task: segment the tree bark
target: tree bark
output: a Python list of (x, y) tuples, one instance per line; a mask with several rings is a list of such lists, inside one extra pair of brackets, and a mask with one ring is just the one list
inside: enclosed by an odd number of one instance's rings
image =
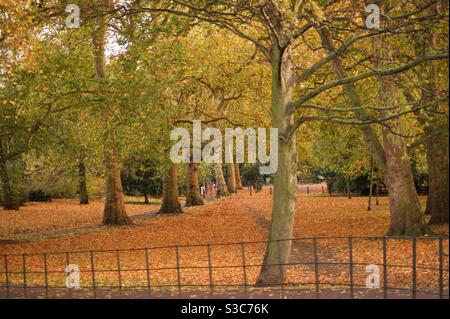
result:
[(416, 192), (410, 162), (404, 157), (407, 151), (405, 142), (398, 137), (393, 136), (385, 127), (383, 133), (384, 146), (386, 154), (386, 181), (389, 193), (389, 200), (391, 217), (391, 221), (387, 236), (411, 236), (422, 235), (424, 231), (421, 209), (419, 200)]
[(243, 189), (242, 180), (240, 172), (239, 163), (235, 163), (235, 168), (236, 184), (237, 190), (241, 190)]
[(8, 171), (8, 166), (6, 161), (0, 161), (0, 176), (2, 189), (3, 197), (2, 203), (5, 210), (19, 210), (20, 206), (19, 202), (15, 193), (14, 192), (14, 188), (13, 183)]
[(427, 146), (427, 158), (429, 177), (429, 195), (427, 205), (427, 210), (431, 215), (430, 224), (441, 224), (449, 222), (449, 158), (448, 137), (447, 132), (437, 132), (428, 137)]
[(216, 177), (216, 181), (220, 186), (221, 192), (221, 196), (230, 196), (230, 195), (224, 176), (221, 163), (218, 163), (214, 164), (214, 169)]
[(377, 181), (376, 184), (376, 206), (379, 206), (380, 205), (379, 198), (379, 181)]
[[(131, 220), (127, 216), (124, 203), (123, 192), (120, 175), (120, 168), (118, 160), (118, 154), (116, 150), (116, 145), (114, 133), (115, 128), (110, 124), (112, 116), (110, 108), (105, 108), (103, 114), (106, 125), (103, 144), (104, 144), (104, 156), (106, 181), (105, 190), (105, 201), (103, 223), (109, 225), (122, 225), (131, 223)], [(107, 79), (105, 59), (105, 50), (106, 34), (108, 22), (108, 15), (102, 15), (96, 22), (93, 38), (94, 56), (94, 62), (97, 79)], [(112, 7), (112, 0), (100, 0), (98, 5), (102, 5), (104, 9)]]
[(368, 209), (366, 210), (370, 211), (372, 210), (372, 206), (373, 188), (373, 180), (374, 172), (373, 165), (373, 161), (372, 156), (370, 160), (370, 164), (369, 189), (368, 207)]
[[(15, 190), (14, 182), (10, 175), (10, 167), (7, 160), (2, 160), (0, 163), (0, 177), (1, 185), (3, 196), (2, 204), (5, 210), (19, 210), (20, 206), (20, 200), (18, 195)], [(6, 158), (7, 148), (7, 142), (0, 138), (0, 158)]]
[(170, 164), (170, 165), (165, 174), (163, 180), (163, 197), (161, 206), (158, 214), (175, 214), (182, 213), (181, 205), (179, 200), (179, 196), (177, 182), (177, 173), (175, 164)]
[(345, 186), (348, 199), (351, 199), (352, 197), (351, 191), (350, 182), (348, 178), (345, 178)]
[(85, 158), (81, 155), (79, 159), (79, 195), (80, 203), (81, 205), (85, 205), (89, 204), (89, 199), (87, 187), (87, 182), (86, 169), (84, 159)]
[(108, 151), (106, 151), (105, 154), (106, 187), (105, 198), (105, 203), (103, 219), (103, 224), (108, 225), (120, 225), (131, 224), (131, 221), (126, 213), (124, 202), (123, 192), (120, 174), (120, 170), (117, 159), (117, 153)]
[(187, 188), (186, 203), (185, 207), (204, 205), (204, 202), (200, 193), (200, 190), (198, 174), (198, 168), (199, 164), (195, 163), (186, 163), (186, 178)]
[(235, 168), (234, 163), (228, 163), (226, 164), (227, 170), (227, 183), (228, 191), (231, 193), (236, 193), (237, 191), (236, 179)]
[(146, 205), (150, 204), (149, 198), (147, 192), (144, 192), (144, 204), (148, 204)]
[(294, 219), (296, 211), (296, 191), (297, 181), (296, 177), (297, 163), (297, 158), (295, 138), (295, 134), (288, 134), (289, 128), (293, 126), (294, 122), (294, 115), (289, 115), (286, 111), (287, 105), (292, 99), (292, 87), (288, 85), (293, 75), (292, 71), (290, 47), (284, 49), (272, 44), (271, 53), (272, 81), (272, 126), (279, 129), (278, 164), (278, 169), (274, 176), (274, 186), (272, 216), (269, 239), (265, 254), (263, 265), (257, 281), (257, 285), (268, 285), (279, 284), (284, 281), (285, 266), (283, 265), (288, 263), (290, 256), (292, 241)]

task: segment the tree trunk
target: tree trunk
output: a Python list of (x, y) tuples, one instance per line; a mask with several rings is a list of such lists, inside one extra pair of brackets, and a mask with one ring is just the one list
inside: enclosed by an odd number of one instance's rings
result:
[(124, 202), (123, 192), (120, 174), (120, 169), (117, 160), (117, 153), (107, 150), (105, 152), (105, 161), (106, 183), (105, 202), (103, 218), (103, 224), (108, 225), (120, 225), (131, 224), (131, 221), (126, 213)]
[(243, 189), (242, 180), (240, 172), (239, 163), (235, 163), (235, 168), (236, 184), (237, 190), (241, 190)]
[(268, 285), (279, 284), (283, 282), (285, 269), (283, 265), (288, 263), (290, 256), (292, 241), (294, 219), (296, 211), (296, 191), (297, 181), (296, 177), (297, 163), (297, 158), (295, 138), (295, 134), (287, 134), (289, 129), (294, 124), (294, 119), (293, 115), (287, 115), (286, 108), (292, 97), (292, 88), (288, 84), (293, 75), (289, 48), (283, 49), (273, 44), (271, 54), (272, 78), (272, 126), (279, 129), (278, 165), (278, 169), (274, 176), (274, 186), (272, 216), (269, 239), (265, 254), (263, 265), (257, 281), (257, 285)]
[[(395, 119), (389, 123), (390, 128), (384, 126), (382, 130), (383, 139), (386, 162), (386, 182), (388, 189), (391, 221), (387, 236), (416, 236), (424, 234), (425, 230), (423, 223), (423, 217), (420, 204), (415, 187), (411, 166), (407, 156), (407, 146), (404, 138), (397, 135), (392, 134), (391, 129), (396, 132), (402, 133), (401, 119)], [(397, 82), (394, 76), (378, 77), (378, 94), (379, 100), (383, 106), (390, 107), (399, 105), (401, 101), (400, 92), (396, 84)], [(389, 46), (388, 41), (384, 35), (378, 35), (373, 42), (373, 49), (376, 55), (375, 60), (378, 67), (383, 67), (383, 63), (392, 59), (392, 50)], [(388, 112), (383, 112), (385, 117)]]
[(221, 163), (217, 163), (215, 164), (214, 165), (214, 169), (216, 177), (216, 180), (219, 185), (221, 192), (221, 196), (230, 196), (228, 188), (223, 174), (222, 165)]
[(150, 204), (149, 198), (147, 192), (144, 192), (144, 204), (148, 205), (149, 204)]
[(351, 199), (352, 197), (351, 191), (350, 182), (348, 178), (345, 178), (345, 184), (346, 192), (348, 199)]
[(372, 206), (373, 188), (373, 177), (374, 173), (373, 166), (373, 160), (371, 156), (370, 163), (370, 168), (369, 185), (369, 192), (368, 205), (368, 209), (366, 210), (370, 211), (372, 210)]
[(446, 132), (440, 131), (428, 137), (427, 146), (427, 157), (429, 177), (429, 195), (427, 205), (427, 210), (431, 215), (430, 224), (440, 224), (449, 222), (449, 161), (448, 136)]
[(80, 155), (79, 162), (79, 195), (80, 203), (81, 205), (85, 205), (89, 204), (89, 200), (87, 186), (86, 168), (85, 166), (84, 157)]
[(227, 170), (227, 184), (228, 190), (230, 193), (236, 193), (237, 191), (236, 179), (235, 168), (234, 163), (228, 163), (226, 164)]
[(182, 213), (181, 205), (179, 199), (178, 189), (177, 182), (177, 176), (176, 165), (171, 164), (164, 176), (163, 181), (163, 197), (161, 206), (158, 214), (175, 214)]
[(377, 181), (376, 184), (376, 206), (379, 206), (380, 205), (379, 200), (379, 181)]
[[(419, 113), (416, 115), (418, 120), (424, 128), (427, 138), (426, 146), (427, 150), (427, 154), (429, 194), (425, 213), (431, 215), (430, 224), (435, 224), (448, 223), (449, 219), (449, 173), (448, 120), (443, 116), (430, 112), (425, 114)], [(439, 73), (439, 65), (436, 62), (420, 66), (420, 74), (423, 74), (426, 79), (421, 85), (421, 94), (420, 103), (424, 105), (431, 103), (439, 94), (439, 89), (437, 84)], [(430, 31), (425, 35), (415, 40), (416, 42), (416, 53), (418, 57), (423, 57), (427, 55), (427, 51), (436, 47), (436, 42), (435, 35)], [(431, 15), (436, 15), (438, 10), (436, 6), (431, 6), (429, 10)], [(442, 111), (447, 109), (449, 105), (445, 105)], [(433, 123), (432, 127), (428, 123)]]
[[(106, 181), (105, 203), (103, 221), (104, 224), (113, 225), (122, 225), (132, 223), (126, 214), (124, 202), (122, 185), (120, 175), (120, 167), (118, 161), (118, 155), (115, 149), (116, 145), (114, 133), (115, 129), (110, 122), (112, 116), (110, 107), (108, 105), (103, 112), (104, 120), (106, 124), (104, 136), (104, 156)], [(105, 47), (108, 19), (108, 15), (102, 15), (96, 22), (93, 36), (94, 58), (94, 63), (97, 79), (106, 79)], [(112, 7), (112, 0), (101, 0), (97, 3), (106, 9)]]
[(3, 197), (3, 206), (5, 210), (19, 210), (20, 205), (16, 195), (14, 191), (13, 183), (11, 179), (8, 171), (8, 167), (6, 161), (0, 161), (0, 175)]
[(404, 157), (407, 151), (405, 142), (398, 137), (394, 136), (384, 127), (383, 132), (384, 146), (386, 154), (386, 181), (389, 193), (389, 199), (391, 218), (390, 227), (387, 234), (389, 236), (411, 236), (422, 235), (424, 230), (422, 222), (422, 216), (420, 204), (415, 188), (410, 162)]
[[(106, 176), (105, 185), (106, 190), (105, 195), (105, 201), (103, 223), (107, 225), (120, 225), (131, 224), (131, 221), (127, 215), (125, 208), (123, 191), (120, 173), (120, 166), (118, 162), (118, 154), (106, 144), (104, 153), (105, 161), (105, 172)], [(107, 138), (105, 142), (113, 141), (109, 143), (114, 143), (114, 138)]]
[(200, 189), (198, 175), (198, 168), (199, 164), (195, 163), (186, 163), (186, 180), (187, 186), (186, 207), (204, 205), (204, 202), (200, 193)]

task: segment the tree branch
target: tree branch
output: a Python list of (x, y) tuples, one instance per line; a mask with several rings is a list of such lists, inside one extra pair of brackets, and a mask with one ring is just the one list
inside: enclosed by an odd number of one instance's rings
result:
[(287, 114), (292, 114), (296, 108), (301, 107), (304, 103), (320, 94), (325, 91), (338, 86), (359, 81), (375, 76), (386, 76), (395, 74), (403, 72), (425, 62), (430, 61), (446, 59), (450, 56), (447, 54), (442, 54), (440, 55), (427, 56), (406, 64), (399, 67), (382, 70), (372, 70), (361, 74), (340, 79), (333, 82), (322, 85), (293, 102), (289, 103), (287, 107)]

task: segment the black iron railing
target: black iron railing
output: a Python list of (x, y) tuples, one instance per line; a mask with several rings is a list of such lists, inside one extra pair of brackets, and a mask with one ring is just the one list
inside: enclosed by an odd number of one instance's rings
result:
[[(234, 296), (238, 297), (287, 298), (448, 298), (449, 285), (448, 266), (448, 237), (422, 237), (418, 238), (392, 237), (313, 237), (278, 240), (276, 244), (289, 242), (293, 247), (289, 262), (280, 262), (269, 267), (279, 267), (282, 274), (278, 282), (264, 285), (255, 285), (262, 266), (264, 253), (267, 245), (274, 242), (261, 241), (230, 243), (184, 245), (108, 250), (100, 250), (0, 255), (0, 298), (35, 298), (39, 297), (60, 298), (95, 298), (118, 297), (143, 298), (174, 297), (196, 297), (201, 298)], [(79, 272), (68, 269), (68, 265), (75, 265)]]

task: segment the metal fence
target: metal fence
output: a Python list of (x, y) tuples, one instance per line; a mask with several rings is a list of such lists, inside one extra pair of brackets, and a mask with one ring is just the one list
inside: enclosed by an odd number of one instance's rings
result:
[[(422, 237), (418, 238), (392, 237), (311, 237), (267, 242), (263, 241), (193, 245), (181, 245), (132, 249), (102, 250), (0, 255), (0, 298), (187, 298), (388, 298), (448, 298), (449, 285), (448, 266), (448, 237)], [(292, 255), (287, 263), (272, 265), (281, 268), (284, 274), (279, 282), (269, 285), (255, 285), (262, 266), (267, 244), (292, 244)], [(79, 271), (78, 283), (75, 268)]]

